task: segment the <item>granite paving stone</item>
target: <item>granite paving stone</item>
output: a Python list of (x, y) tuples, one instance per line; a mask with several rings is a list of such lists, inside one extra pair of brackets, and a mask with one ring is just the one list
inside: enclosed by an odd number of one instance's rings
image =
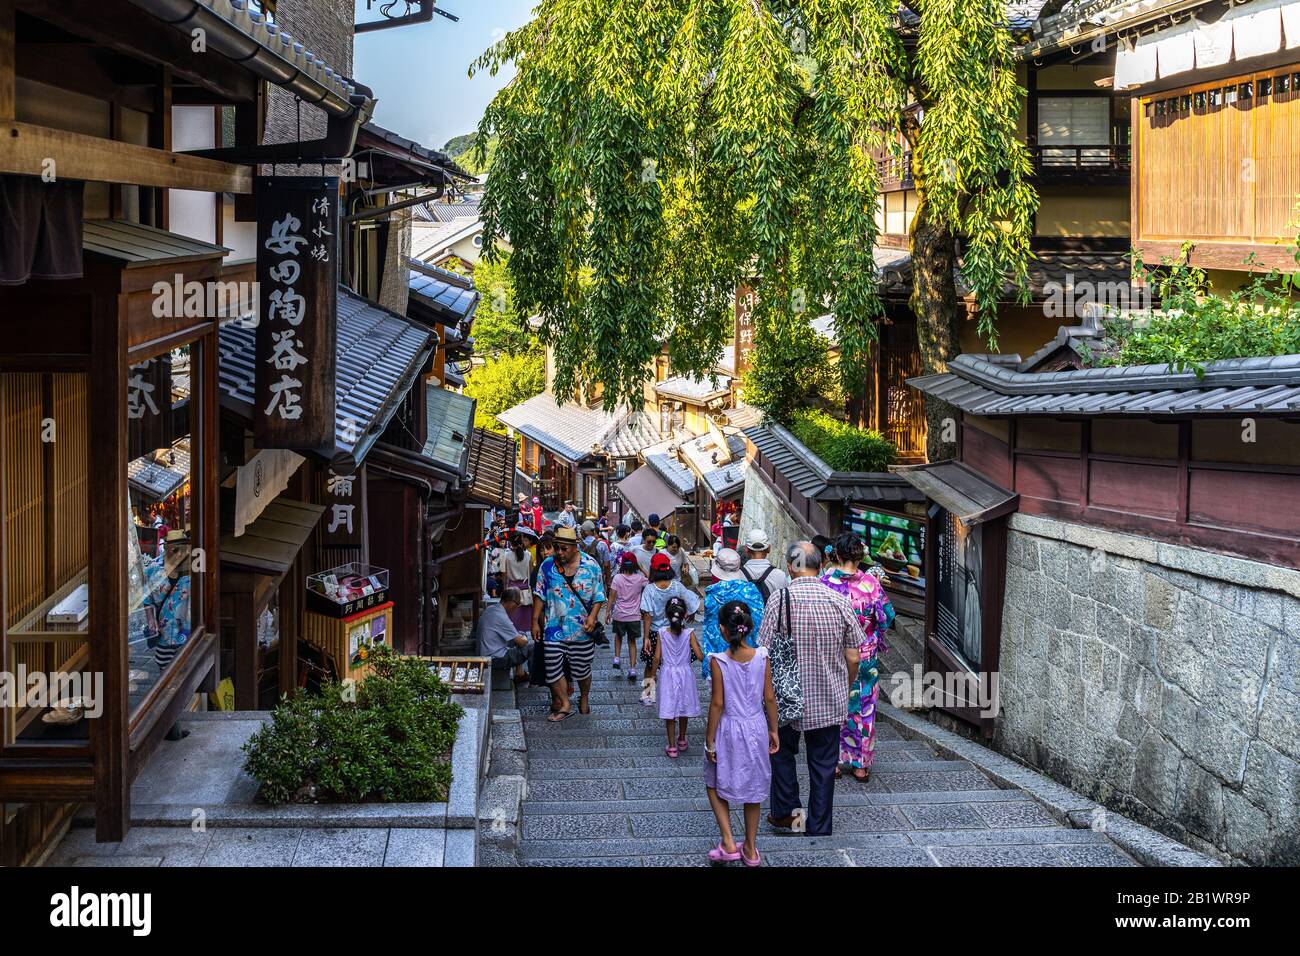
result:
[(212, 828), (211, 838), (202, 861), (202, 866), (264, 866), (287, 867), (292, 864), (303, 831), (295, 828)]
[(439, 867), (443, 865), (446, 836), (446, 831), (441, 829), (411, 828), (394, 828), (389, 832), (383, 864), (386, 867)]
[(384, 862), (389, 830), (384, 829), (364, 828), (327, 828), (304, 830), (293, 858), (293, 867), (349, 867), (380, 866)]
[(933, 829), (940, 830), (971, 828), (984, 828), (989, 825), (968, 806), (964, 804), (950, 804), (922, 805), (908, 805), (900, 807), (900, 811), (911, 824), (914, 829), (923, 830)]
[(980, 804), (974, 809), (987, 823), (990, 827), (1015, 827), (1058, 826), (1058, 821), (1038, 803), (1022, 802), (1007, 803), (993, 802)]

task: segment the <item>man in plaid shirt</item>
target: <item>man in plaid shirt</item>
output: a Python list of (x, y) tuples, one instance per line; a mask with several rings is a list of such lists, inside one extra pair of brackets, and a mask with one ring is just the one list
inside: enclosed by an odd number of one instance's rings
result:
[(785, 620), (783, 605), (788, 595), (789, 617), (804, 704), (802, 718), (778, 729), (780, 750), (771, 756), (772, 775), (769, 822), (776, 828), (789, 829), (794, 823), (793, 812), (800, 804), (796, 765), (800, 734), (806, 743), (810, 790), (805, 832), (810, 836), (831, 834), (835, 771), (838, 760), (840, 731), (847, 715), (850, 679), (859, 669), (860, 626), (849, 600), (820, 581), (821, 553), (809, 541), (793, 544), (787, 553), (791, 582), (768, 599), (757, 639), (758, 646), (768, 646)]

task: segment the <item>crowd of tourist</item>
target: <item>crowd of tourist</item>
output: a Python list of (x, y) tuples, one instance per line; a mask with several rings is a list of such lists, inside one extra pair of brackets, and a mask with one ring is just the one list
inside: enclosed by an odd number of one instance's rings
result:
[[(883, 569), (869, 564), (861, 537), (847, 532), (832, 540), (820, 536), (790, 545), (778, 567), (767, 532), (753, 527), (740, 541), (734, 511), (719, 514), (706, 588), (680, 537), (665, 529), (659, 515), (613, 526), (605, 512), (583, 521), (571, 501), (551, 521), (537, 500), (520, 497), (516, 509), (494, 516), (488, 578), (489, 602), (480, 620), (479, 648), (495, 665), (551, 691), (550, 722), (591, 713), (590, 691), (596, 646), (613, 642), (613, 671), (642, 686), (642, 704), (656, 706), (665, 727), (667, 759), (678, 759), (690, 748), (689, 722), (702, 716), (696, 662), (709, 699), (703, 741), (705, 787), (719, 826), (720, 840), (708, 856), (715, 862), (761, 863), (756, 842), (762, 800), (769, 801), (768, 822), (776, 829), (797, 829), (811, 836), (831, 834), (835, 779), (846, 773), (865, 784), (874, 758), (879, 656), (895, 614), (882, 586)], [(802, 746), (808, 770), (809, 799), (801, 801), (795, 762)], [(731, 831), (731, 805), (742, 804), (746, 831), (740, 839)], [(734, 540), (745, 552), (724, 546)]]

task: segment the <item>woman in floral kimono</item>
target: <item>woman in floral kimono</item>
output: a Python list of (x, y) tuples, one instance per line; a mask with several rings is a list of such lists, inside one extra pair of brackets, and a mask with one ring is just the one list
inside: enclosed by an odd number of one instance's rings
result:
[(187, 642), (191, 634), (191, 582), (190, 565), (191, 553), (189, 539), (184, 531), (174, 530), (167, 534), (160, 556), (147, 568), (147, 591), (144, 598), (144, 603), (155, 608), (159, 639), (154, 647), (155, 659), (160, 671), (166, 671)]
[[(836, 539), (830, 565), (821, 576), (823, 583), (848, 598), (858, 618), (862, 633), (858, 674), (850, 687), (847, 719), (841, 731), (840, 764), (851, 768), (855, 779), (865, 783), (869, 778), (875, 747), (875, 710), (878, 691), (878, 655), (883, 633), (894, 621), (895, 612), (876, 576), (858, 567), (866, 551), (858, 535), (846, 532)], [(837, 767), (835, 774), (838, 778), (842, 771)]]

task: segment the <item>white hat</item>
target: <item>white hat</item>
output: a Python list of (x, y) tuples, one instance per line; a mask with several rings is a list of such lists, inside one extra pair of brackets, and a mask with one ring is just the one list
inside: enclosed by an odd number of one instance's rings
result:
[(740, 579), (744, 576), (741, 571), (741, 557), (734, 549), (722, 548), (716, 554), (711, 565), (711, 574), (714, 579), (719, 581)]
[(747, 549), (758, 551), (771, 551), (771, 545), (770, 540), (765, 532), (760, 528), (752, 528), (746, 536), (745, 545)]

